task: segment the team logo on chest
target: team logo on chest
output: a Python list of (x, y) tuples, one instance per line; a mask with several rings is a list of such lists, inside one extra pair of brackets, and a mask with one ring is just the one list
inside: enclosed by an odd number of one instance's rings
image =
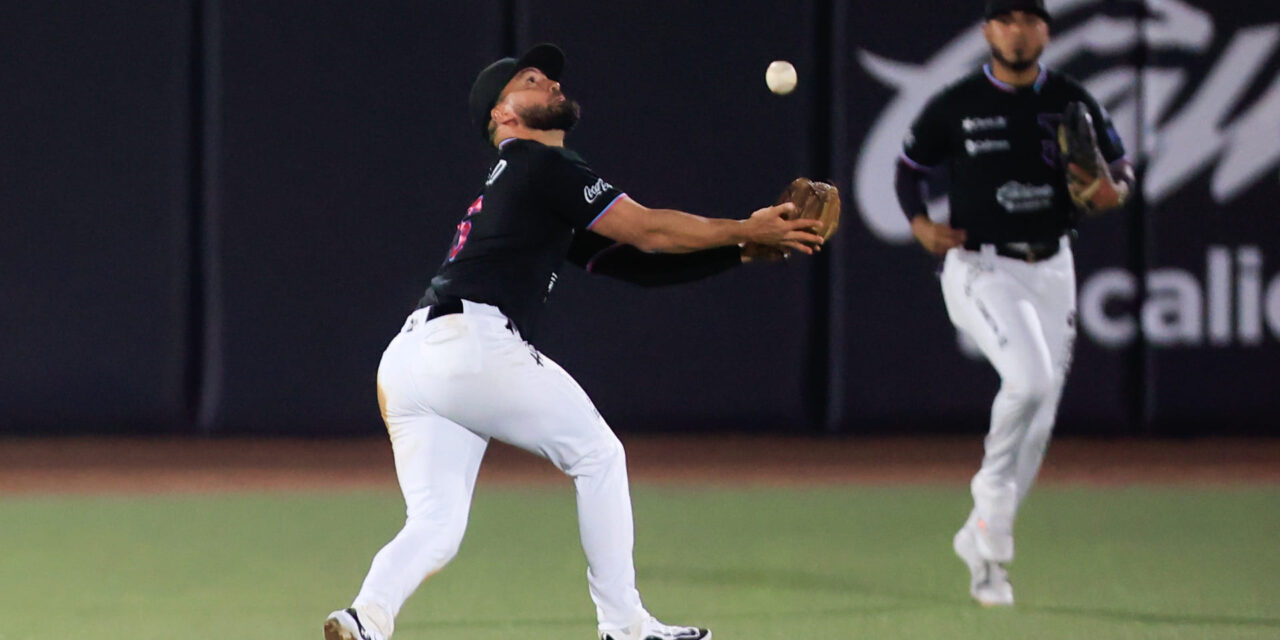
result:
[(1047, 209), (1052, 206), (1054, 195), (1054, 188), (1050, 185), (1034, 185), (1011, 181), (998, 188), (996, 196), (997, 200), (1004, 209), (1011, 213), (1022, 213)]

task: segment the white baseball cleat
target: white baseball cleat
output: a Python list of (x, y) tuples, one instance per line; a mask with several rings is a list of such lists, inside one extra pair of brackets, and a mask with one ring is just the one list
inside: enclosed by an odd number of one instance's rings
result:
[(971, 574), (970, 595), (980, 604), (987, 607), (1012, 606), (1014, 602), (1012, 586), (1008, 578), (1008, 574), (1003, 564), (986, 559), (979, 553), (978, 534), (967, 526), (959, 530), (953, 540), (953, 547), (957, 556), (965, 562)]
[(712, 636), (710, 630), (694, 627), (672, 626), (663, 624), (655, 618), (650, 616), (645, 620), (623, 629), (600, 631), (600, 640), (711, 640)]
[(366, 627), (361, 621), (355, 608), (335, 611), (329, 615), (324, 624), (324, 640), (386, 640), (385, 636), (373, 629)]

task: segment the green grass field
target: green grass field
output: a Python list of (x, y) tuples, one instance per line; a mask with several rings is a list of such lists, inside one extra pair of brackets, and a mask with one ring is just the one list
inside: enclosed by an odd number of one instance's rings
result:
[[(984, 610), (968, 601), (966, 571), (950, 552), (950, 537), (966, 513), (967, 495), (962, 488), (687, 489), (636, 487), (637, 563), (640, 590), (652, 612), (669, 621), (710, 626), (718, 639), (873, 638), (933, 638), (958, 639), (1280, 638), (1280, 487), (1221, 489), (1147, 488), (1109, 489), (1042, 487), (1033, 495), (1019, 523), (1019, 558), (1011, 569), (1019, 605), (1014, 610)], [(402, 505), (396, 493), (236, 494), (210, 496), (4, 498), (0, 505), (0, 639), (319, 639), (323, 617), (352, 598), (375, 551), (399, 529)], [(559, 487), (522, 490), (479, 487), (467, 538), (455, 562), (421, 588), (402, 611), (395, 638), (592, 639), (595, 625), (577, 538), (571, 484)]]

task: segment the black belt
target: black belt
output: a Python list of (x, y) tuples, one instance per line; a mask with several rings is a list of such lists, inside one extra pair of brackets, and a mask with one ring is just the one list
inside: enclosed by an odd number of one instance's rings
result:
[(436, 301), (430, 305), (426, 321), (430, 321), (434, 319), (448, 315), (463, 313), (463, 304), (461, 299), (453, 297), (446, 297), (438, 296)]
[[(997, 255), (1032, 263), (1043, 261), (1056, 255), (1060, 250), (1061, 246), (1058, 240), (1048, 242), (1023, 242), (1001, 243), (988, 243), (993, 246)], [(978, 252), (985, 243), (966, 243), (966, 249)]]

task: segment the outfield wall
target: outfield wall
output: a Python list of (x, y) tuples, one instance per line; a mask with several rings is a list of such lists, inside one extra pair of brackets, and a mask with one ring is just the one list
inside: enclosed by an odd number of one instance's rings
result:
[[(0, 234), (0, 298), (6, 309), (0, 363), (0, 433), (357, 434), (380, 430), (372, 389), (378, 357), (425, 285), (491, 157), (468, 126), (464, 100), (473, 74), (490, 60), (541, 41), (558, 41), (569, 55), (564, 89), (584, 103), (584, 119), (570, 141), (606, 178), (645, 204), (737, 217), (772, 201), (782, 184), (798, 173), (832, 179), (846, 196), (843, 230), (823, 256), (770, 267), (753, 266), (686, 288), (644, 290), (563, 270), (537, 343), (576, 376), (619, 430), (717, 429), (847, 433), (981, 431), (997, 381), (991, 368), (958, 339), (946, 319), (931, 259), (912, 245), (892, 191), (892, 167), (905, 127), (928, 95), (979, 62), (984, 53), (974, 2), (905, 13), (901, 3), (742, 0), (730, 3), (497, 0), (464, 3), (204, 0), (120, 7), (24, 1), (7, 3), (0, 47), (13, 62), (0, 72), (0, 152), (6, 160), (0, 204), (9, 227)], [(1059, 0), (1047, 62), (1080, 78), (1111, 112), (1141, 172), (1143, 194), (1125, 212), (1086, 222), (1076, 249), (1080, 288), (1079, 340), (1059, 430), (1068, 433), (1144, 435), (1270, 433), (1280, 403), (1280, 221), (1280, 21), (1266, 2)], [(800, 88), (784, 99), (765, 91), (762, 71), (771, 59), (791, 59), (800, 70)]]

